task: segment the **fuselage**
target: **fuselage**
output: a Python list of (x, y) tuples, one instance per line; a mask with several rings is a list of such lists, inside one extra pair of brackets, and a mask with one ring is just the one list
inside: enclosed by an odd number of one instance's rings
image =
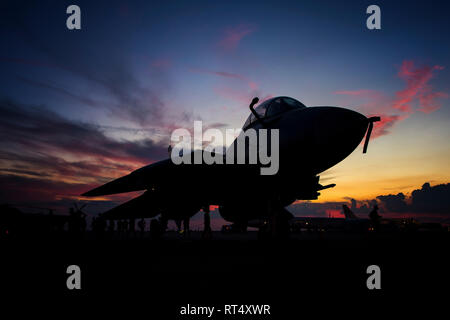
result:
[[(332, 167), (343, 160), (354, 151), (364, 138), (368, 125), (368, 119), (360, 113), (345, 108), (326, 106), (308, 107), (304, 106), (287, 110), (274, 115), (263, 114), (260, 120), (247, 121), (244, 130), (255, 129), (257, 133), (259, 129), (279, 130), (279, 170), (274, 176), (259, 175), (253, 171), (251, 177), (243, 173), (241, 180), (232, 191), (233, 195), (224, 200), (220, 212), (226, 220), (240, 219), (244, 216), (248, 220), (260, 217), (265, 214), (268, 199), (277, 199), (282, 206), (286, 206), (299, 199), (313, 187), (315, 176)], [(236, 148), (236, 140), (229, 148)], [(227, 190), (222, 190), (225, 195)]]

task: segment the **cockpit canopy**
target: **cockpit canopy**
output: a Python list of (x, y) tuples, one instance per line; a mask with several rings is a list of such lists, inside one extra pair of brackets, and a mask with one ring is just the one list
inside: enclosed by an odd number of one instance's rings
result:
[[(258, 105), (255, 109), (256, 113), (260, 116), (261, 119), (269, 118), (294, 109), (298, 109), (307, 108), (302, 103), (292, 98), (288, 97), (276, 97), (267, 100)], [(252, 112), (244, 124), (243, 129), (245, 130), (249, 125), (253, 123), (257, 120)]]

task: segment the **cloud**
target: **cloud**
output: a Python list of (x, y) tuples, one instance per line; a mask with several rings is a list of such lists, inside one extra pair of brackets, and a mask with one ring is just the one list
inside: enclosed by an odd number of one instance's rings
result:
[(92, 124), (69, 120), (43, 107), (29, 106), (24, 106), (14, 102), (3, 100), (0, 104), (0, 159), (1, 201), (9, 201), (18, 197), (24, 201), (38, 200), (45, 201), (55, 201), (57, 197), (68, 196), (76, 196), (97, 185), (118, 177), (142, 166), (167, 157), (167, 145), (163, 142), (158, 142), (148, 138), (134, 141), (113, 139), (105, 134), (100, 126)]
[(28, 85), (44, 89), (50, 90), (70, 99), (78, 102), (83, 105), (93, 107), (95, 108), (102, 107), (102, 104), (98, 101), (89, 98), (83, 95), (74, 93), (69, 90), (52, 84), (37, 80), (32, 80), (25, 77), (18, 76), (18, 79), (24, 83), (28, 84)]
[(240, 80), (246, 82), (249, 88), (253, 90), (257, 90), (258, 89), (258, 85), (253, 81), (244, 76), (239, 74), (221, 71), (212, 71), (203, 69), (195, 68), (191, 68), (190, 70), (191, 72), (207, 74), (213, 75), (225, 78), (234, 79)]
[(346, 202), (326, 202), (322, 203), (316, 202), (297, 202), (292, 205), (287, 209), (296, 216), (301, 216), (324, 217), (330, 217), (330, 215), (333, 217), (340, 217), (340, 211), (342, 210), (342, 206)]
[(222, 71), (214, 71), (197, 68), (191, 68), (190, 71), (196, 73), (211, 75), (226, 79), (234, 79), (242, 81), (247, 84), (246, 88), (240, 85), (237, 87), (233, 87), (226, 85), (216, 86), (213, 91), (218, 95), (225, 98), (238, 102), (240, 104), (247, 104), (256, 96), (260, 97), (260, 103), (272, 97), (272, 94), (264, 94), (259, 88), (258, 84), (247, 77), (240, 74)]
[(223, 38), (219, 41), (218, 46), (225, 51), (231, 51), (235, 50), (241, 41), (244, 37), (249, 35), (256, 31), (256, 27), (249, 25), (241, 25), (225, 30)]
[[(163, 97), (170, 90), (169, 77), (165, 70), (171, 65), (171, 61), (167, 59), (162, 59), (150, 61), (139, 61), (132, 56), (122, 47), (118, 47), (117, 43), (122, 41), (115, 34), (102, 37), (100, 47), (95, 33), (83, 34), (68, 40), (66, 32), (53, 31), (51, 37), (40, 29), (33, 26), (18, 7), (11, 11), (12, 24), (16, 25), (20, 39), (31, 49), (26, 52), (22, 50), (15, 53), (11, 50), (5, 53), (9, 56), (0, 56), (0, 62), (15, 73), (14, 65), (21, 65), (29, 67), (32, 75), (39, 71), (40, 78), (31, 78), (28, 74), (18, 78), (28, 85), (51, 91), (77, 101), (82, 105), (104, 110), (114, 117), (131, 122), (140, 126), (156, 125), (166, 121), (165, 116), (169, 107), (165, 102)], [(142, 64), (148, 67), (146, 77), (142, 77)], [(49, 76), (58, 80), (48, 81)], [(103, 97), (100, 102), (97, 97)], [(61, 45), (55, 46), (55, 42)]]
[[(397, 123), (400, 121), (404, 120), (407, 116), (403, 115), (396, 115), (376, 114), (381, 117), (380, 121), (374, 123), (374, 128), (373, 133), (371, 137), (376, 138), (390, 133), (390, 129)], [(371, 115), (368, 117), (375, 116), (375, 114)]]
[[(89, 60), (82, 60), (72, 61), (67, 57), (67, 61), (52, 63), (34, 60), (1, 58), (0, 62), (5, 62), (19, 64), (26, 64), (35, 67), (45, 67), (59, 70), (77, 77), (81, 77), (80, 83), (90, 88), (89, 92), (103, 95), (106, 101), (99, 101), (88, 97), (89, 93), (76, 93), (71, 89), (65, 88), (63, 83), (57, 85), (41, 80), (33, 80), (22, 76), (16, 77), (21, 81), (31, 86), (52, 91), (56, 93), (77, 101), (82, 105), (107, 110), (115, 117), (133, 122), (141, 126), (152, 124), (158, 124), (164, 121), (165, 111), (168, 107), (159, 94), (167, 89), (161, 86), (154, 88), (141, 82), (136, 77), (123, 62), (116, 62), (111, 57), (103, 60), (101, 65), (91, 66)], [(165, 73), (158, 72), (150, 74), (155, 83), (166, 84)], [(152, 67), (163, 70), (169, 66), (169, 62), (160, 60), (152, 63)], [(63, 66), (76, 64), (76, 67), (67, 68)]]
[(60, 181), (44, 180), (26, 177), (11, 175), (0, 175), (0, 205), (7, 204), (16, 207), (25, 212), (41, 212), (45, 209), (51, 209), (60, 214), (67, 214), (69, 209), (74, 206), (74, 203), (83, 204), (88, 204), (83, 211), (92, 216), (110, 209), (127, 200), (130, 195), (120, 195), (112, 196), (107, 199), (87, 200), (79, 201), (79, 194), (87, 189), (88, 185), (67, 183)]
[(426, 182), (421, 189), (417, 189), (412, 192), (411, 198), (411, 202), (410, 207), (416, 212), (432, 212), (450, 214), (450, 183), (433, 186)]
[(441, 107), (441, 104), (435, 99), (440, 98), (448, 98), (448, 94), (447, 94), (443, 92), (425, 92), (427, 93), (423, 93), (419, 96), (420, 106), (418, 110), (419, 111), (426, 113), (431, 113), (437, 110)]
[(442, 214), (450, 216), (450, 183), (431, 186), (429, 182), (425, 182), (421, 188), (413, 190), (409, 197), (402, 193), (383, 195), (376, 196), (376, 201), (377, 200), (385, 213), (411, 213), (434, 214)]
[(298, 216), (306, 216), (327, 217), (330, 213), (334, 216), (338, 216), (337, 212), (342, 212), (342, 205), (348, 205), (354, 213), (365, 219), (376, 203), (380, 208), (380, 212), (384, 214), (386, 218), (409, 217), (414, 217), (423, 221), (444, 220), (450, 218), (450, 183), (432, 186), (427, 181), (421, 188), (413, 190), (409, 197), (403, 193), (380, 195), (373, 199), (363, 200), (358, 200), (348, 197), (347, 201), (337, 202), (299, 202), (295, 203), (289, 207), (290, 211)]
[(86, 185), (70, 183), (59, 181), (35, 178), (13, 175), (2, 175), (0, 177), (0, 202), (27, 204), (46, 203), (56, 203), (59, 196), (64, 196), (68, 198), (72, 196), (77, 196), (86, 189)]
[(25, 147), (24, 150), (38, 150), (43, 149), (63, 153), (82, 156), (88, 156), (93, 155), (100, 156), (104, 159), (119, 160), (126, 160), (132, 158), (138, 161), (147, 161), (152, 160), (151, 155), (161, 155), (161, 153), (155, 153), (153, 141), (149, 139), (136, 142), (130, 142), (125, 140), (119, 141), (109, 138), (96, 125), (69, 120), (47, 109), (40, 107), (30, 106), (26, 107), (12, 101), (4, 100), (0, 102), (0, 112), (2, 115), (0, 122), (2, 129), (1, 134), (4, 139), (2, 145), (12, 143), (20, 144)]
[(381, 201), (380, 202), (384, 204), (384, 207), (387, 212), (406, 212), (407, 206), (408, 208), (406, 201), (405, 202), (406, 196), (402, 193), (398, 193), (397, 195), (393, 195), (391, 194), (387, 195), (383, 195), (377, 196), (377, 199)]
[(352, 198), (350, 200), (351, 205), (349, 206), (352, 211), (356, 214), (359, 214), (364, 216), (368, 214), (370, 214), (369, 213), (371, 209), (377, 202), (376, 200), (372, 200), (358, 201)]
[[(416, 67), (413, 61), (405, 60), (402, 63), (397, 74), (400, 79), (404, 80), (405, 84), (405, 88), (396, 92), (394, 97), (390, 98), (386, 97), (383, 93), (375, 90), (366, 89), (354, 90), (342, 90), (333, 92), (336, 94), (348, 96), (360, 103), (360, 108), (370, 116), (376, 115), (381, 117), (381, 121), (374, 124), (373, 138), (388, 134), (393, 127), (398, 123), (408, 118), (410, 114), (418, 111), (426, 113), (430, 113), (438, 110), (441, 106), (438, 98), (447, 98), (448, 94), (441, 92), (435, 92), (429, 82), (434, 76), (435, 71), (443, 70), (443, 67), (438, 65), (430, 66)], [(414, 109), (412, 105), (417, 105), (418, 107)]]
[(430, 66), (416, 67), (413, 61), (404, 60), (397, 75), (406, 82), (406, 88), (396, 93), (396, 99), (391, 107), (406, 112), (411, 112), (412, 110), (411, 104), (414, 100), (418, 100), (420, 106), (418, 110), (427, 113), (432, 112), (440, 108), (440, 104), (436, 100), (436, 98), (448, 97), (445, 93), (432, 91), (432, 87), (429, 83), (433, 76), (433, 71), (445, 69), (440, 65)]
[(201, 73), (214, 75), (228, 78), (232, 78), (236, 79), (243, 80), (247, 81), (247, 78), (243, 76), (238, 74), (221, 71), (212, 71), (203, 69), (195, 68), (191, 68), (190, 71), (198, 73)]

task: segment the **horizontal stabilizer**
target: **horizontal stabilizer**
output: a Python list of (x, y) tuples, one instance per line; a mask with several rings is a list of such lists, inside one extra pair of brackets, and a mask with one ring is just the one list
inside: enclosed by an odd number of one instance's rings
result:
[(150, 218), (154, 217), (160, 213), (158, 209), (157, 203), (157, 199), (151, 196), (150, 192), (147, 191), (139, 197), (135, 198), (124, 203), (105, 212), (102, 216), (106, 219), (113, 219), (146, 218)]

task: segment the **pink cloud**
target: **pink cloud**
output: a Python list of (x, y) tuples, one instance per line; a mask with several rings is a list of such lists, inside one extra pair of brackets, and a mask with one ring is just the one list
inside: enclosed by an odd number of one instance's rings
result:
[[(381, 116), (381, 121), (374, 124), (373, 138), (388, 134), (395, 124), (408, 118), (409, 114), (419, 111), (426, 113), (430, 113), (439, 109), (441, 105), (437, 99), (440, 98), (447, 98), (448, 94), (441, 92), (434, 92), (432, 87), (429, 83), (434, 76), (433, 72), (444, 68), (438, 65), (433, 66), (415, 67), (414, 62), (405, 60), (400, 67), (397, 75), (406, 82), (405, 88), (396, 92), (394, 97), (388, 100), (381, 92), (368, 89), (335, 91), (335, 94), (345, 95), (357, 99), (365, 99), (363, 104), (359, 106), (372, 115), (376, 115)], [(412, 109), (412, 104), (418, 104), (418, 109)], [(400, 113), (402, 114), (392, 114), (392, 112)]]
[(237, 48), (237, 47), (242, 39), (246, 36), (256, 31), (256, 29), (254, 26), (244, 25), (239, 25), (239, 26), (225, 30), (225, 34), (218, 44), (218, 46), (226, 51), (231, 51)]
[(447, 94), (443, 92), (426, 92), (419, 96), (420, 108), (417, 110), (426, 113), (431, 113), (439, 109), (442, 106), (436, 100), (436, 98), (448, 98), (448, 94)]
[(254, 82), (253, 81), (249, 81), (248, 83), (249, 87), (253, 90), (257, 90), (258, 89), (258, 85)]
[(414, 66), (414, 62), (405, 60), (402, 64), (399, 70), (398, 75), (400, 78), (406, 81), (406, 88), (396, 93), (396, 99), (392, 107), (405, 112), (412, 112), (411, 102), (418, 100), (420, 108), (417, 110), (428, 113), (434, 111), (440, 108), (440, 104), (434, 99), (442, 97), (446, 97), (446, 94), (439, 92), (433, 92), (430, 84), (429, 83), (433, 76), (433, 71), (445, 69), (441, 66), (437, 65), (431, 67), (429, 66), (418, 68)]
[[(409, 116), (405, 115), (393, 115), (379, 114), (375, 114), (381, 117), (381, 121), (377, 122), (374, 123), (374, 129), (371, 137), (376, 138), (390, 133), (389, 129), (390, 129), (397, 123), (407, 118)], [(375, 116), (375, 115), (368, 115), (371, 116)]]

